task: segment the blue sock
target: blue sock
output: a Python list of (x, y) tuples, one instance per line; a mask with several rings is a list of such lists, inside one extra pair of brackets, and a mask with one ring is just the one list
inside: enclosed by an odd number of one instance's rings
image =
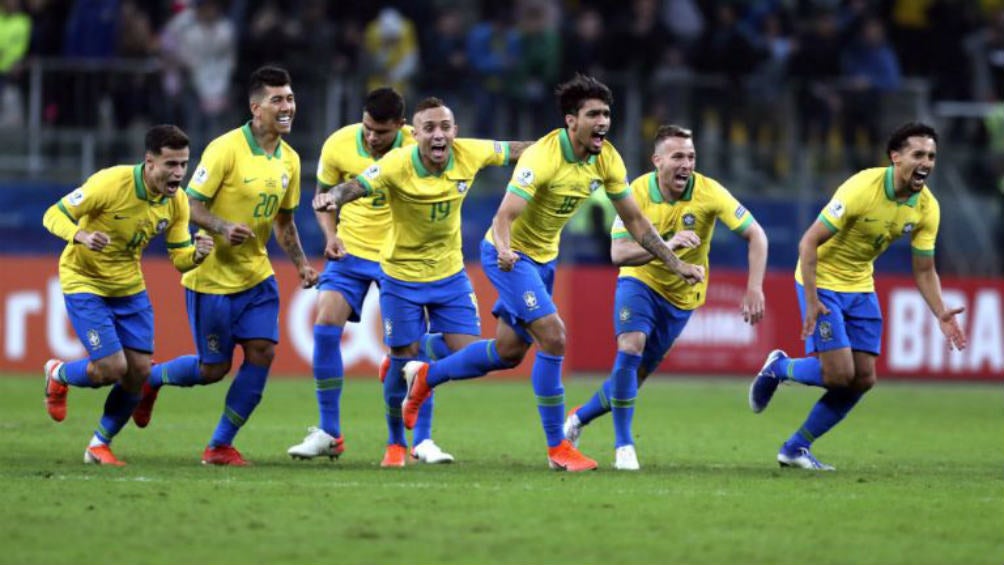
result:
[(827, 391), (813, 407), (802, 427), (791, 436), (785, 445), (793, 448), (802, 447), (808, 448), (813, 442), (831, 429), (843, 419), (862, 397), (863, 393), (847, 389), (832, 389)]
[(807, 385), (820, 387), (824, 387), (821, 365), (817, 357), (806, 357), (804, 358), (783, 358), (775, 362), (774, 373), (779, 376), (782, 380), (792, 380)]
[(340, 347), (343, 328), (339, 326), (323, 325), (314, 325), (313, 377), (315, 381), (316, 395), (320, 416), (319, 427), (333, 437), (340, 437), (340, 399), (342, 391), (344, 370)]
[(430, 364), (427, 380), (430, 387), (434, 387), (448, 380), (461, 380), (483, 376), (489, 372), (509, 367), (500, 357), (498, 353), (495, 339), (477, 341), (438, 361)]
[(432, 420), (434, 405), (434, 393), (421, 405), (413, 433), (413, 446), (417, 445), (423, 441), (431, 438)]
[(442, 359), (453, 353), (446, 343), (442, 333), (436, 333), (434, 334), (424, 334), (420, 339), (420, 343), (419, 360), (426, 362), (435, 361)]
[(611, 411), (610, 399), (612, 395), (613, 386), (612, 379), (608, 379), (603, 382), (601, 386), (590, 400), (575, 411), (582, 424), (586, 424), (598, 417)]
[(406, 394), (407, 388), (402, 372), (404, 364), (415, 359), (392, 356), (390, 358), (390, 365), (387, 376), (383, 384), (383, 389), (388, 430), (388, 444), (407, 445), (401, 406)]
[(164, 385), (187, 387), (203, 384), (199, 364), (199, 359), (197, 355), (185, 355), (166, 362), (153, 365), (148, 383), (152, 388), (158, 388)]
[(106, 444), (110, 444), (112, 440), (129, 420), (133, 412), (139, 403), (141, 398), (140, 394), (129, 393), (118, 384), (114, 384), (106, 399), (104, 411), (94, 435), (98, 439)]
[(610, 380), (612, 384), (612, 393), (610, 400), (615, 433), (615, 447), (634, 444), (631, 429), (634, 412), (634, 405), (638, 390), (637, 379), (637, 372), (643, 358), (639, 355), (618, 351)]
[(57, 375), (57, 379), (65, 384), (76, 387), (95, 388), (100, 388), (100, 386), (89, 379), (87, 373), (88, 358), (81, 359), (64, 363), (60, 368)]
[(250, 416), (260, 401), (266, 384), (269, 367), (251, 364), (245, 361), (239, 369), (233, 380), (226, 396), (224, 412), (214, 432), (209, 445), (213, 447), (224, 445), (232, 445), (234, 437)]
[(562, 427), (564, 415), (564, 391), (561, 380), (561, 372), (563, 360), (563, 356), (554, 356), (538, 351), (532, 369), (531, 378), (534, 392), (537, 400), (538, 410), (547, 441), (549, 447), (556, 447), (561, 441), (565, 439)]

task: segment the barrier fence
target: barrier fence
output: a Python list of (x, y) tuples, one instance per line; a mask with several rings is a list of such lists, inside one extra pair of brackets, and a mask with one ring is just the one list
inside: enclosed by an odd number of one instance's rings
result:
[[(949, 352), (936, 323), (910, 277), (891, 275), (878, 278), (877, 289), (885, 321), (878, 371), (880, 378), (1004, 381), (1004, 281), (995, 279), (943, 278), (946, 304), (967, 307), (961, 319), (970, 343), (964, 352)], [(801, 355), (804, 346), (798, 336), (801, 325), (792, 272), (769, 272), (765, 282), (767, 317), (754, 329), (743, 323), (738, 307), (745, 288), (745, 273), (712, 269), (707, 304), (697, 311), (658, 372), (683, 375), (753, 375), (771, 349), (781, 346), (791, 355)], [(72, 359), (86, 354), (67, 319), (58, 278), (56, 258), (0, 255), (0, 338), (2, 342), (1, 370), (12, 372), (38, 372), (49, 357)], [(616, 352), (612, 324), (616, 269), (606, 266), (569, 266), (559, 266), (555, 291), (556, 302), (569, 330), (565, 373), (604, 373), (610, 370)], [(281, 296), (280, 339), (272, 374), (310, 376), (313, 341), (312, 331), (316, 290), (300, 290), (295, 272), (284, 260), (275, 261)], [(194, 352), (179, 276), (169, 261), (160, 257), (144, 260), (144, 273), (156, 316), (156, 360)], [(360, 323), (347, 326), (341, 345), (347, 375), (373, 377), (384, 354), (377, 292), (368, 294)], [(483, 336), (494, 335), (495, 322), (489, 313), (497, 295), (477, 264), (467, 266), (478, 297)], [(505, 376), (528, 377), (531, 364), (529, 359)]]

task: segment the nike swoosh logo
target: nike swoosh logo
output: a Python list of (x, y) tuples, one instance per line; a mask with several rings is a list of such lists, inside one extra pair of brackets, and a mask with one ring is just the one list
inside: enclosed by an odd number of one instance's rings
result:
[(119, 220), (128, 219), (128, 216), (118, 214), (114, 214), (113, 218), (116, 220)]
[(249, 178), (245, 177), (242, 181), (246, 184), (254, 181), (258, 178), (256, 177)]
[(879, 221), (876, 219), (870, 218), (866, 218), (865, 217), (864, 222), (874, 222)]

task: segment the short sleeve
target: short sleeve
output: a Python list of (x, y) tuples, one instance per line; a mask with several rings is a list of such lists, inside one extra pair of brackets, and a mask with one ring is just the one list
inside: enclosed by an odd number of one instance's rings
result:
[(922, 219), (912, 232), (911, 241), (911, 247), (913, 255), (928, 256), (933, 256), (934, 254), (936, 239), (940, 221), (940, 206), (935, 198), (931, 198), (929, 203), (924, 211)]
[(526, 200), (532, 200), (539, 187), (546, 186), (551, 180), (555, 167), (547, 157), (544, 144), (534, 143), (521, 156), (518, 161), (513, 174), (507, 187), (507, 191), (515, 194)]
[(717, 212), (717, 218), (721, 221), (732, 231), (741, 235), (754, 220), (753, 216), (725, 187), (715, 182), (715, 196)]
[(77, 188), (59, 200), (57, 206), (60, 211), (75, 223), (85, 216), (95, 215), (101, 211), (106, 205), (108, 194), (107, 183), (103, 181), (106, 172), (102, 171), (88, 178), (82, 186)]
[(326, 188), (337, 185), (343, 177), (342, 172), (338, 165), (337, 158), (337, 153), (335, 149), (336, 144), (334, 139), (329, 137), (323, 146), (317, 168), (316, 178), (319, 185)]
[(839, 187), (835, 194), (821, 212), (818, 217), (821, 222), (834, 233), (838, 232), (846, 226), (849, 220), (855, 217), (860, 213), (857, 210), (857, 203), (854, 198), (853, 186), (850, 180)]
[(191, 237), (189, 229), (190, 211), (188, 200), (182, 195), (176, 194), (173, 199), (174, 212), (171, 223), (166, 234), (166, 244), (168, 248), (178, 248), (187, 246), (191, 244)]
[(603, 182), (606, 194), (610, 200), (618, 200), (627, 197), (630, 193), (626, 167), (620, 154), (611, 145), (604, 149), (609, 149), (609, 157), (604, 159), (605, 163), (604, 176)]
[(288, 179), (288, 185), (282, 201), (280, 205), (280, 210), (284, 212), (294, 212), (299, 205), (301, 196), (300, 169), (300, 160), (297, 158), (290, 161), (289, 166)]
[(186, 193), (193, 198), (204, 201), (210, 201), (214, 199), (228, 171), (232, 165), (232, 157), (225, 144), (213, 142), (206, 149), (198, 166), (189, 183)]

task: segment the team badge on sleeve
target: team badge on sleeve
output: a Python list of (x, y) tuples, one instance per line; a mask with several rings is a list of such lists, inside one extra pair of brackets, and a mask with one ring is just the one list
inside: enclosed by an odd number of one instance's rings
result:
[(282, 174), (281, 181), (282, 189), (284, 190), (288, 189), (290, 178), (288, 174), (284, 173)]
[(739, 205), (735, 210), (734, 215), (737, 219), (741, 218), (746, 212), (747, 211), (745, 207), (741, 205)]
[(208, 178), (209, 173), (205, 166), (199, 166), (194, 175), (193, 176), (193, 182), (196, 184), (201, 184), (205, 183)]
[(362, 173), (364, 177), (370, 180), (377, 178), (380, 174), (380, 169), (379, 165), (375, 164), (368, 168)]
[(85, 196), (84, 192), (82, 188), (78, 188), (73, 191), (67, 196), (67, 201), (70, 205), (74, 206), (78, 206), (84, 200)]
[(845, 207), (843, 203), (838, 200), (833, 199), (827, 207), (826, 210), (835, 218), (841, 218), (845, 211)]
[(529, 168), (524, 167), (518, 170), (515, 177), (518, 184), (522, 186), (528, 186), (534, 183), (534, 175), (533, 171)]
[(504, 149), (502, 143), (498, 141), (494, 141), (494, 151), (495, 153), (500, 154), (504, 153)]

